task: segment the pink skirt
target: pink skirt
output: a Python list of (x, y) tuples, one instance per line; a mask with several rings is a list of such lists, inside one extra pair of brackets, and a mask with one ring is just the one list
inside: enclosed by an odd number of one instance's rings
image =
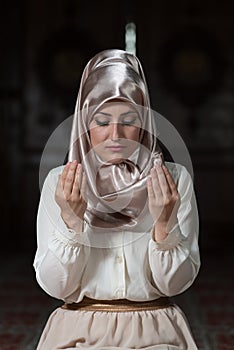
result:
[(92, 350), (128, 350), (133, 349), (156, 350), (198, 350), (193, 338), (187, 321), (181, 309), (176, 304), (162, 309), (125, 312), (70, 310), (60, 308), (56, 309), (50, 316), (42, 334), (38, 345), (37, 350), (87, 349)]

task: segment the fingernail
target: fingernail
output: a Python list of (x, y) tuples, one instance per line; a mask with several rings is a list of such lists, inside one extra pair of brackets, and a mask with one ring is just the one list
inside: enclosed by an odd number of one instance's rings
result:
[(163, 164), (162, 163), (161, 159), (158, 158), (154, 160), (154, 165), (155, 167), (159, 167)]

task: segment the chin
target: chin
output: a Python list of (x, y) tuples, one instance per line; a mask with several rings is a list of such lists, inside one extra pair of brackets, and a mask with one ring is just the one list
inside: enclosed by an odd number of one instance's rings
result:
[(129, 154), (128, 156), (128, 154), (120, 153), (114, 153), (110, 154), (106, 154), (101, 156), (101, 159), (108, 163), (115, 164), (117, 164), (122, 162), (127, 159), (128, 159)]
[(108, 162), (114, 164), (118, 164), (124, 161), (126, 159), (122, 158), (111, 158), (113, 159), (109, 159)]
[(131, 154), (129, 152), (123, 153), (114, 153), (114, 152), (111, 154), (106, 154), (105, 152), (101, 153), (102, 152), (97, 152), (97, 154), (100, 158), (102, 161), (113, 164), (117, 164), (122, 162), (128, 159)]

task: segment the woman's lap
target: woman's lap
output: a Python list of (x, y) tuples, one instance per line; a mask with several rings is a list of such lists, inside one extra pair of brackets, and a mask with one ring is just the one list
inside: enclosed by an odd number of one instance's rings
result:
[(36, 350), (86, 349), (107, 350), (123, 349), (166, 350), (182, 349), (198, 350), (192, 337), (191, 332), (186, 319), (182, 311), (175, 305), (164, 309), (126, 312), (75, 311), (73, 310), (65, 310), (61, 308), (56, 309), (50, 316), (48, 320)]

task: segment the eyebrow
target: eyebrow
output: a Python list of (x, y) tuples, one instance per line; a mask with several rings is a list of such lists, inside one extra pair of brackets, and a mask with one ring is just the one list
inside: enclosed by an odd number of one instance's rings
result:
[(137, 114), (138, 115), (137, 111), (133, 110), (129, 110), (131, 111), (128, 111), (124, 113), (121, 114), (121, 116), (124, 116), (130, 114)]
[[(120, 115), (121, 116), (125, 116), (129, 114), (138, 114), (137, 111), (133, 110), (131, 110), (126, 112), (125, 112)], [(105, 116), (111, 117), (113, 115), (111, 114), (110, 114), (102, 112), (98, 112), (95, 114), (101, 114)]]
[(106, 116), (111, 116), (111, 114), (106, 113), (102, 112), (98, 112), (94, 114), (100, 114)]

